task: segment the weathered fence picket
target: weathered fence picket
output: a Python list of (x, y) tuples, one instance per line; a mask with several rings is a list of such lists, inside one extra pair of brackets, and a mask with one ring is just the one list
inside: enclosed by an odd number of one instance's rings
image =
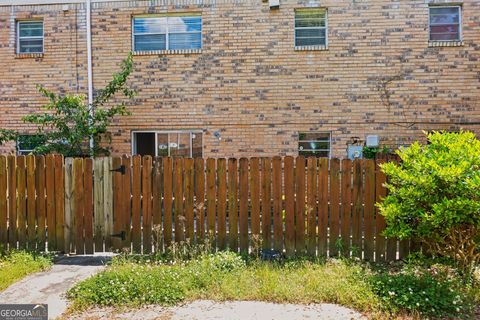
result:
[(154, 158), (147, 156), (64, 159), (59, 155), (29, 156), (0, 156), (0, 243), (3, 247), (44, 250), (46, 242), (50, 251), (73, 252), (79, 254), (117, 250), (125, 250), (137, 253), (165, 252), (175, 242), (208, 243), (220, 250), (227, 249), (247, 253), (260, 247), (284, 252), (288, 256), (303, 254), (323, 256), (351, 255), (371, 261), (387, 261), (405, 258), (411, 250), (410, 242), (384, 238), (385, 221), (374, 204), (386, 196), (386, 175), (380, 171), (380, 164), (389, 160), (345, 160), (318, 158), (290, 157), (224, 159)]

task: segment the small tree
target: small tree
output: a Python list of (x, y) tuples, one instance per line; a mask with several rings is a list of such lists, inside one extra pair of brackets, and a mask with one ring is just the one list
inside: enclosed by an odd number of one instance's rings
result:
[[(133, 68), (133, 57), (131, 53), (122, 63), (122, 67), (120, 72), (113, 75), (113, 78), (105, 88), (98, 91), (91, 105), (89, 105), (84, 95), (69, 95), (61, 96), (54, 93), (41, 86), (37, 86), (39, 92), (51, 101), (42, 107), (47, 112), (29, 114), (23, 118), (24, 122), (36, 125), (38, 129), (38, 135), (42, 135), (44, 143), (35, 147), (34, 152), (40, 154), (57, 153), (73, 157), (108, 155), (109, 150), (101, 146), (106, 137), (107, 129), (115, 116), (129, 114), (124, 102), (110, 106), (106, 106), (110, 99), (119, 92), (125, 97), (129, 99), (133, 98), (135, 92), (127, 86), (126, 81)], [(19, 134), (9, 130), (4, 130), (4, 141), (14, 140)], [(88, 142), (93, 139), (93, 146)], [(0, 131), (0, 139), (3, 137)]]
[(4, 144), (4, 143), (9, 141), (16, 140), (18, 135), (16, 131), (15, 130), (11, 130), (5, 129), (0, 128), (0, 145)]
[(389, 194), (379, 206), (381, 214), (385, 216), (387, 224), (385, 235), (402, 239), (415, 238), (423, 242), (433, 253), (453, 259), (462, 270), (467, 273), (480, 261), (480, 142), (472, 132), (450, 133), (434, 132), (427, 135), (430, 145), (422, 145), (417, 142), (409, 147), (397, 151), (402, 163), (386, 163), (381, 166), (388, 178), (387, 187)]

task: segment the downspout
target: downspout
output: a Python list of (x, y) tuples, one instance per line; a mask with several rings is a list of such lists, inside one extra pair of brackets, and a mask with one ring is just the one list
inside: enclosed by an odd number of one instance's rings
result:
[[(88, 92), (88, 102), (90, 115), (93, 117), (94, 113), (93, 105), (93, 87), (92, 64), (92, 50), (91, 27), (91, 0), (85, 0), (86, 8), (86, 22), (87, 44), (87, 70)], [(92, 152), (93, 157), (94, 140), (93, 135), (90, 138), (90, 148)]]

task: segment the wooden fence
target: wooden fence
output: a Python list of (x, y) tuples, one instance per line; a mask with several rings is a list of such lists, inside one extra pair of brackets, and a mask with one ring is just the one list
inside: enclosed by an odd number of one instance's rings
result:
[(188, 241), (199, 244), (207, 239), (215, 248), (244, 252), (260, 247), (282, 251), (289, 256), (296, 254), (357, 256), (369, 260), (393, 260), (404, 257), (409, 251), (409, 244), (382, 237), (385, 222), (374, 205), (386, 195), (385, 178), (378, 165), (386, 160), (346, 160), (319, 158), (290, 157), (225, 159), (158, 158), (134, 156), (90, 159), (71, 158), (49, 155), (47, 156), (0, 156), (0, 243), (5, 247), (44, 250), (46, 245), (48, 250), (81, 254), (114, 250), (130, 250), (137, 253), (163, 252), (174, 242)]

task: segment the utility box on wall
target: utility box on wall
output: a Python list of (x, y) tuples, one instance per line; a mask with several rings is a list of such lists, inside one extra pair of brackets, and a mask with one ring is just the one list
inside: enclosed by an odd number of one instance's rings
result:
[(358, 159), (362, 159), (363, 157), (363, 146), (359, 146), (353, 145), (347, 147), (347, 154), (349, 159), (353, 160)]
[(280, 5), (280, 0), (268, 0), (269, 5), (270, 9), (278, 9)]
[(366, 146), (369, 147), (378, 147), (379, 145), (379, 136), (377, 135), (368, 135), (366, 138)]

